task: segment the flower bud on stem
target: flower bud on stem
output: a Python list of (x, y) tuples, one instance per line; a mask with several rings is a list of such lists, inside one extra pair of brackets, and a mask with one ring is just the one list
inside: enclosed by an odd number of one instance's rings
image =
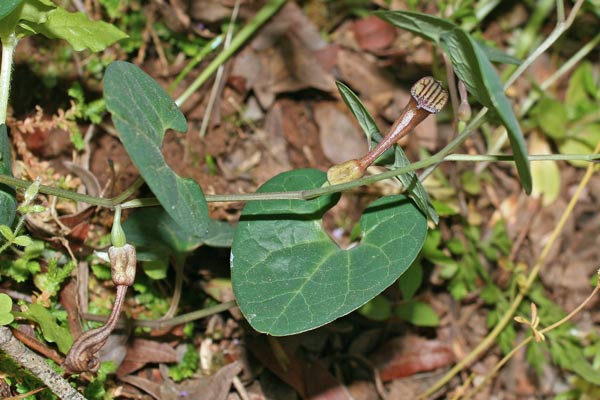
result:
[(411, 87), (411, 98), (399, 117), (390, 129), (388, 133), (379, 144), (359, 160), (350, 160), (343, 163), (332, 166), (327, 173), (327, 177), (330, 184), (339, 184), (349, 182), (361, 178), (364, 174), (365, 170), (374, 162), (389, 148), (396, 143), (413, 129), (429, 115), (438, 113), (444, 106), (448, 99), (447, 93), (442, 86), (440, 82), (430, 77), (423, 77)]

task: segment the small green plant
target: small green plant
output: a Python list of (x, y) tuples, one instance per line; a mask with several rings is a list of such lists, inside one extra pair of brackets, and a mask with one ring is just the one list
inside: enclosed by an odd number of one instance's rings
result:
[[(513, 156), (488, 156), (495, 160), (513, 160), (524, 191), (531, 194), (533, 187), (530, 163), (521, 126), (504, 91), (536, 57), (534, 52), (503, 84), (492, 63), (516, 61), (478, 40), (470, 31), (473, 21), (480, 21), (485, 12), (458, 10), (452, 20), (461, 20), (460, 13), (467, 15), (462, 24), (412, 11), (379, 11), (374, 14), (397, 27), (411, 32), (434, 44), (448, 60), (448, 66), (482, 108), (472, 119), (464, 112), (458, 134), (442, 151), (412, 164), (396, 142), (409, 129), (394, 129), (384, 137), (361, 101), (344, 83), (338, 83), (339, 93), (359, 123), (373, 149), (362, 159), (332, 167), (327, 174), (317, 169), (299, 169), (276, 175), (260, 187), (257, 192), (244, 195), (205, 195), (197, 181), (178, 176), (167, 164), (161, 150), (166, 130), (186, 131), (188, 123), (178, 106), (263, 23), (284, 4), (283, 0), (271, 0), (175, 102), (150, 76), (131, 63), (116, 60), (105, 69), (103, 99), (89, 103), (76, 85), (68, 93), (75, 99), (75, 117), (97, 123), (106, 105), (123, 145), (156, 199), (127, 199), (141, 184), (137, 183), (114, 199), (97, 198), (33, 184), (35, 190), (117, 210), (108, 254), (117, 294), (113, 310), (105, 326), (87, 331), (73, 342), (62, 311), (37, 304), (24, 305), (21, 311), (12, 311), (12, 303), (0, 298), (0, 317), (6, 326), (15, 316), (37, 322), (44, 339), (68, 355), (64, 365), (67, 373), (96, 372), (101, 368), (97, 354), (118, 320), (128, 285), (155, 311), (166, 305), (147, 289), (146, 281), (164, 278), (170, 261), (176, 266), (175, 292), (167, 316), (175, 313), (181, 288), (182, 267), (187, 255), (202, 244), (231, 246), (231, 279), (238, 306), (254, 330), (272, 335), (289, 335), (315, 329), (355, 310), (381, 321), (394, 316), (418, 326), (437, 326), (440, 320), (432, 309), (414, 296), (423, 279), (423, 261), (442, 265), (441, 276), (449, 281), (450, 292), (458, 301), (482, 285), (482, 298), (493, 308), (488, 320), (503, 351), (508, 352), (514, 342), (515, 328), (507, 322), (526, 296), (520, 292), (523, 276), (517, 269), (508, 291), (502, 291), (493, 284), (482, 262), (497, 263), (510, 247), (504, 227), (496, 225), (490, 238), (483, 238), (477, 226), (466, 226), (464, 240), (452, 239), (442, 242), (440, 230), (428, 230), (439, 222), (439, 215), (415, 171), (444, 162), (492, 113), (506, 130)], [(90, 21), (82, 14), (69, 12), (47, 0), (11, 0), (0, 4), (0, 39), (4, 47), (0, 75), (0, 180), (0, 233), (4, 239), (3, 250), (12, 246), (26, 247), (20, 258), (2, 266), (1, 274), (23, 281), (42, 270), (36, 259), (41, 251), (29, 237), (20, 234), (24, 215), (39, 210), (29, 204), (34, 197), (28, 189), (25, 204), (17, 208), (14, 188), (28, 184), (12, 178), (6, 124), (6, 114), (13, 53), (20, 37), (36, 34), (67, 40), (76, 50), (98, 51), (127, 35), (108, 23)], [(598, 92), (588, 66), (582, 65), (571, 81), (566, 107), (547, 97), (535, 109), (536, 123), (563, 148), (588, 152), (596, 143)], [(342, 191), (390, 178), (398, 179), (406, 193), (384, 196), (372, 202), (361, 215), (358, 243), (352, 248), (340, 249), (323, 228), (323, 217), (338, 201)], [(413, 97), (398, 122), (412, 128), (430, 113), (439, 112), (447, 97), (439, 82), (426, 77), (413, 87)], [(549, 351), (558, 365), (568, 367), (587, 380), (594, 381), (589, 364), (580, 362), (584, 353), (573, 350), (574, 341), (561, 329), (548, 334), (551, 339)], [(48, 297), (53, 297), (73, 268), (71, 263), (48, 262), (46, 273), (35, 276), (34, 283)], [(247, 201), (236, 228), (209, 219), (209, 201)], [(181, 365), (170, 369), (173, 379), (183, 379), (194, 374), (198, 355), (189, 348)], [(461, 176), (467, 193), (478, 193), (482, 181), (490, 177), (466, 173)], [(163, 208), (139, 211), (120, 229), (120, 208), (159, 205)], [(403, 299), (394, 305), (380, 294), (397, 280)], [(106, 0), (100, 2), (112, 18), (120, 15), (119, 2)], [(95, 386), (89, 387), (91, 397), (101, 397), (106, 375), (100, 375)], [(375, 162), (389, 170), (376, 176), (363, 176), (367, 167)], [(141, 261), (148, 278), (134, 284), (136, 259)], [(141, 32), (141, 14), (137, 13), (121, 21)], [(125, 52), (137, 49), (140, 43), (135, 37), (125, 44)], [(528, 296), (534, 300), (536, 288), (527, 283)], [(528, 323), (535, 330), (539, 322), (536, 314)], [(534, 356), (540, 349), (532, 345), (529, 350)], [(541, 116), (553, 112), (550, 123)], [(17, 211), (22, 216), (12, 229)], [(545, 303), (543, 298), (535, 298), (537, 304)]]
[(7, 325), (11, 323), (14, 319), (14, 315), (12, 313), (12, 305), (13, 307), (12, 299), (7, 295), (3, 293), (0, 293), (0, 325)]

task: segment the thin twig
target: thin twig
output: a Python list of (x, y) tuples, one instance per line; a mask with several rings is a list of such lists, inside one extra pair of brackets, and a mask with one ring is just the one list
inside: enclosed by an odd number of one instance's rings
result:
[[(207, 317), (227, 310), (238, 305), (234, 300), (203, 309), (198, 310), (169, 319), (149, 320), (138, 320), (126, 321), (131, 323), (131, 326), (138, 327), (145, 327), (153, 329), (160, 330), (183, 324)], [(81, 316), (85, 319), (93, 321), (102, 322), (106, 321), (107, 317), (93, 314), (84, 314)]]
[[(222, 90), (222, 82), (225, 69), (225, 62), (218, 67), (207, 105), (198, 135), (202, 138), (205, 136), (216, 100)], [(230, 47), (234, 29), (234, 26), (239, 13), (240, 4), (240, 0), (236, 0), (232, 13), (229, 26), (228, 28), (224, 45), (224, 50), (226, 50)]]
[(42, 381), (55, 394), (61, 399), (72, 400), (86, 400), (83, 396), (55, 371), (51, 367), (46, 360), (30, 350), (12, 335), (11, 330), (4, 326), (0, 326), (0, 349), (12, 358), (16, 362), (25, 368)]
[(175, 102), (179, 107), (203, 84), (212, 76), (221, 64), (222, 64), (234, 54), (248, 39), (286, 3), (286, 0), (270, 0), (255, 16), (246, 26), (243, 27), (233, 39), (229, 48), (222, 51), (202, 72), (196, 79), (179, 97)]

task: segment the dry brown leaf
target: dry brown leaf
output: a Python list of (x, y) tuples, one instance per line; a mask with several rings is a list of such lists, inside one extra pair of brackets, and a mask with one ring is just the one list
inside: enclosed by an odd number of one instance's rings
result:
[(368, 51), (374, 51), (383, 49), (388, 47), (393, 43), (397, 33), (395, 28), (390, 24), (375, 16), (369, 16), (356, 21), (353, 23), (353, 31), (356, 41), (361, 48)]
[(135, 339), (132, 344), (128, 346), (126, 356), (119, 368), (117, 372), (117, 376), (123, 376), (131, 373), (134, 371), (139, 369), (148, 363), (173, 363), (177, 361), (177, 355), (175, 350), (169, 344), (143, 339)]
[(352, 159), (357, 159), (363, 156), (368, 150), (367, 145), (366, 136), (352, 117), (334, 104), (330, 102), (320, 102), (313, 105), (313, 109), (315, 120), (319, 128), (320, 144), (325, 155), (330, 161), (337, 164)]
[(382, 381), (390, 381), (399, 378), (413, 375), (419, 372), (429, 371), (446, 366), (453, 362), (454, 358), (452, 351), (445, 343), (437, 340), (430, 340), (411, 335), (410, 336), (395, 338), (385, 343), (371, 358), (378, 370)]

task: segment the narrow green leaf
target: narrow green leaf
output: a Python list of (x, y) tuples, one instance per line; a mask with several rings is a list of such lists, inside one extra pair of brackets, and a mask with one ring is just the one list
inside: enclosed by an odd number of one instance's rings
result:
[(49, 38), (57, 38), (67, 40), (73, 48), (78, 51), (89, 49), (94, 52), (98, 52), (118, 41), (129, 36), (113, 25), (102, 21), (97, 21), (91, 20), (84, 14), (80, 12), (74, 13), (69, 12), (62, 8), (58, 7), (48, 13), (46, 21), (42, 23), (29, 25), (31, 28)]
[(372, 136), (375, 133), (379, 133), (379, 128), (371, 115), (356, 94), (347, 86), (341, 82), (336, 81), (337, 88), (341, 95), (343, 100), (355, 117), (366, 135), (370, 147)]
[(168, 167), (161, 152), (161, 147), (165, 131), (171, 128), (183, 132), (187, 130), (187, 124), (184, 116), (172, 100), (153, 79), (133, 64), (122, 62), (112, 62), (107, 69), (104, 84), (104, 95), (107, 105), (125, 148), (144, 179), (169, 215), (189, 234), (201, 239), (207, 237), (209, 224), (208, 209), (202, 189), (194, 180), (180, 177)]
[[(294, 200), (249, 202), (244, 208), (234, 239), (231, 260), (232, 283), (237, 302), (248, 321), (256, 330), (274, 335), (290, 335), (319, 327), (357, 309), (380, 293), (407, 270), (424, 244), (427, 228), (426, 218), (406, 196), (389, 196), (378, 199), (366, 209), (360, 221), (362, 238), (358, 245), (348, 250), (341, 250), (323, 229), (321, 219), (324, 213), (336, 203), (340, 195), (330, 195), (307, 201)], [(319, 187), (327, 180), (324, 172), (310, 169), (292, 171), (278, 175), (261, 187), (259, 191), (285, 191)]]
[(408, 322), (416, 326), (427, 327), (434, 327), (439, 325), (439, 318), (437, 314), (429, 304), (417, 301), (410, 301), (399, 305), (398, 305), (395, 311), (397, 316), (403, 320)]
[[(14, 188), (8, 186), (0, 183), (0, 224), (10, 226), (12, 226), (16, 213), (17, 205)], [(10, 144), (8, 138), (7, 126), (4, 124), (0, 124), (0, 174), (11, 176), (13, 176), (11, 166)]]
[(457, 28), (443, 34), (440, 38), (442, 46), (450, 58), (456, 74), (478, 101), (496, 113), (506, 127), (522, 186), (527, 194), (531, 193), (531, 174), (525, 142), (519, 125), (510, 103), (505, 94), (503, 86), (495, 70), (477, 43), (465, 32)]
[(417, 35), (434, 42), (438, 44), (442, 35), (458, 26), (453, 23), (444, 19), (426, 14), (412, 11), (377, 11), (373, 13), (380, 18), (399, 28), (409, 31)]
[[(421, 211), (433, 221), (436, 226), (439, 222), (439, 217), (429, 198), (427, 192), (415, 172), (411, 171), (396, 177), (403, 185), (406, 189), (410, 196), (415, 202)], [(397, 145), (395, 147), (395, 159), (393, 169), (401, 168), (410, 164), (410, 162), (407, 157), (401, 146)]]
[(496, 63), (500, 63), (517, 65), (521, 65), (521, 60), (505, 53), (499, 49), (488, 45), (482, 41), (476, 40), (477, 44), (479, 45), (490, 62)]
[[(400, 11), (376, 11), (374, 14), (395, 26), (413, 33), (437, 44), (439, 44), (441, 37), (449, 31), (459, 27), (455, 24), (445, 19), (430, 15), (412, 11)], [(478, 42), (489, 61), (497, 63), (502, 63), (520, 65), (520, 60), (482, 42)]]

